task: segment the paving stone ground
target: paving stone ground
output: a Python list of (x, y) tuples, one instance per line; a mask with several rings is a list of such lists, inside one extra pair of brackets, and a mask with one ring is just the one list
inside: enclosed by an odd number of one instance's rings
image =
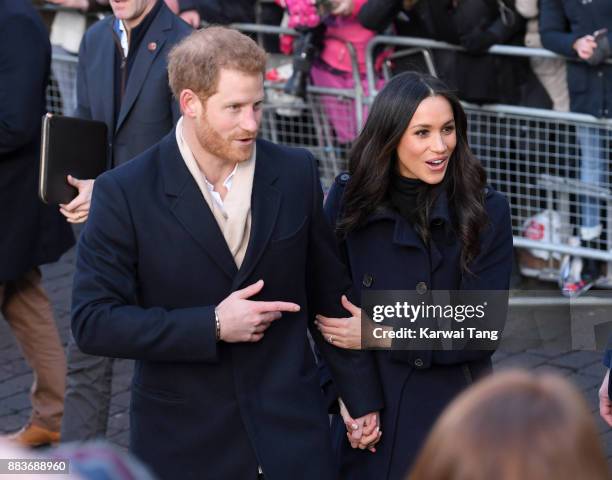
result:
[[(584, 395), (598, 427), (610, 463), (612, 466), (612, 431), (598, 416), (597, 391), (604, 373), (600, 354), (592, 351), (573, 351), (569, 349), (535, 349), (497, 352), (494, 357), (495, 369), (518, 367), (536, 371), (548, 371), (560, 374), (572, 381)], [(18, 429), (27, 421), (30, 411), (28, 393), (32, 380), (32, 375), (22, 356), (6, 322), (0, 320), (0, 432), (8, 432)], [(74, 249), (63, 256), (58, 263), (42, 267), (44, 285), (52, 301), (62, 341), (65, 347), (69, 333), (69, 315), (72, 278), (74, 269), (75, 253)], [(132, 371), (132, 362), (127, 360), (117, 360), (115, 364), (112, 399), (108, 432), (108, 440), (126, 449), (128, 442), (128, 409), (130, 398), (130, 382)], [(542, 294), (550, 296), (558, 295), (556, 291), (544, 286)], [(541, 309), (530, 309), (528, 315), (541, 315)]]

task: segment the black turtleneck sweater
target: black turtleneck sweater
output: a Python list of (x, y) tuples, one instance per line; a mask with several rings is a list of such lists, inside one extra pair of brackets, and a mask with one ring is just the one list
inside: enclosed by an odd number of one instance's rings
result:
[(419, 194), (428, 184), (418, 179), (404, 177), (397, 173), (393, 173), (391, 179), (389, 191), (389, 199), (391, 206), (399, 212), (402, 217), (413, 225), (418, 217), (419, 206), (417, 202)]

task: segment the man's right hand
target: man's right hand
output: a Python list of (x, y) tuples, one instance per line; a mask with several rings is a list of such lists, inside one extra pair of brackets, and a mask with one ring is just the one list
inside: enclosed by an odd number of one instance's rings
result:
[(279, 301), (253, 301), (248, 299), (259, 293), (264, 285), (264, 280), (259, 281), (231, 294), (219, 304), (216, 310), (220, 326), (220, 340), (231, 343), (240, 342), (257, 342), (263, 338), (265, 330), (269, 327), (272, 322), (281, 318), (283, 312), (296, 312), (300, 311), (300, 306), (294, 303)]
[(60, 211), (67, 219), (68, 223), (82, 223), (86, 221), (88, 216), (94, 183), (95, 180), (91, 179), (80, 180), (68, 175), (67, 180), (69, 184), (78, 189), (78, 195), (68, 204), (60, 204)]

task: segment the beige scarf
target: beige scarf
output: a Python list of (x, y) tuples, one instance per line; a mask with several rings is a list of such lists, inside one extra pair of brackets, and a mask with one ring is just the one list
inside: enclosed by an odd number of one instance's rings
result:
[(177, 123), (176, 130), (176, 138), (179, 150), (188, 169), (196, 182), (222, 233), (238, 268), (240, 268), (244, 258), (250, 236), (251, 222), (251, 197), (255, 167), (256, 148), (248, 161), (238, 163), (230, 188), (225, 197), (222, 209), (214, 200), (207, 186), (204, 174), (200, 169), (190, 147), (183, 136), (183, 118), (181, 117)]

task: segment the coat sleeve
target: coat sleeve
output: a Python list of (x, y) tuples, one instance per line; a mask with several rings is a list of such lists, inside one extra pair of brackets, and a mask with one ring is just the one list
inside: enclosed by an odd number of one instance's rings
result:
[(368, 0), (361, 8), (358, 14), (358, 19), (362, 26), (368, 29), (381, 32), (391, 25), (394, 19), (400, 11), (402, 4), (401, 0)]
[(505, 43), (512, 39), (516, 34), (524, 30), (526, 22), (525, 18), (523, 17), (515, 10), (514, 21), (512, 25), (505, 25), (500, 15), (488, 26), (486, 30), (496, 37), (496, 43)]
[(351, 288), (351, 282), (344, 266), (340, 260), (334, 234), (324, 216), (322, 190), (314, 158), (309, 154), (311, 184), (313, 193), (312, 216), (310, 224), (307, 269), (307, 280), (309, 315), (309, 329), (319, 353), (329, 368), (329, 378), (333, 380), (339, 394), (343, 399), (351, 415), (359, 417), (371, 412), (380, 410), (383, 406), (382, 388), (371, 352), (342, 349), (328, 343), (314, 325), (314, 313), (336, 318), (347, 317), (348, 313), (342, 308), (340, 300), (342, 294), (348, 293)]
[(88, 36), (87, 33), (82, 38), (79, 50), (79, 59), (77, 67), (77, 103), (74, 115), (75, 117), (92, 120), (91, 110), (85, 65), (87, 57), (87, 42)]
[(79, 243), (73, 287), (72, 330), (76, 342), (83, 352), (101, 356), (170, 362), (217, 362), (217, 351), (214, 306), (172, 309), (158, 307), (144, 308), (138, 303), (137, 246), (129, 205), (122, 189), (110, 171), (99, 177), (95, 183), (90, 214)]
[(33, 18), (23, 15), (16, 15), (5, 19), (0, 24), (0, 94), (0, 155), (20, 149), (32, 141), (39, 134), (41, 99), (46, 87), (49, 62), (49, 51), (42, 42), (41, 36)]
[(571, 32), (569, 26), (569, 20), (567, 17), (561, 0), (541, 0), (540, 16), (539, 21), (539, 28), (542, 44), (547, 49), (562, 55), (569, 57), (576, 57), (577, 53), (573, 48), (574, 43), (580, 36)]
[[(481, 251), (469, 267), (471, 272), (464, 273), (458, 294), (465, 291), (479, 292), (474, 294), (466, 294), (467, 301), (471, 303), (475, 301), (488, 303), (488, 315), (485, 319), (485, 327), (502, 330), (507, 316), (510, 279), (513, 260), (513, 242), (510, 209), (507, 201), (500, 193), (493, 193), (488, 203), (489, 224), (481, 238)], [(490, 357), (495, 350), (476, 350), (468, 348), (464, 350), (450, 351), (433, 351), (432, 363), (441, 364), (450, 364), (481, 360)]]

